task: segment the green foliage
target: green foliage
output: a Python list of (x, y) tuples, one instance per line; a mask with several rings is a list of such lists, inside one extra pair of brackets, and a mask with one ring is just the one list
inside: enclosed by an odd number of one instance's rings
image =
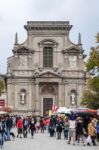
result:
[(84, 92), (83, 97), (81, 103), (83, 105), (90, 108), (95, 109), (99, 109), (99, 50), (96, 49), (98, 48), (92, 48), (90, 53), (89, 58), (87, 61), (86, 66), (88, 72), (89, 70), (89, 74), (91, 71), (91, 73), (95, 73), (94, 74), (93, 78), (90, 78), (87, 82), (87, 90)]
[(97, 93), (91, 92), (90, 90), (86, 90), (83, 95), (82, 101), (81, 104), (82, 105), (92, 109), (99, 109), (99, 94)]
[(0, 96), (4, 88), (4, 84), (2, 80), (0, 80)]
[(99, 43), (99, 33), (97, 33), (96, 40), (97, 43)]
[(87, 70), (88, 71), (94, 70), (96, 68), (94, 67), (99, 67), (99, 51), (98, 51), (93, 48), (91, 49), (93, 50), (91, 50), (89, 58), (86, 64)]
[(89, 80), (89, 86), (91, 87), (89, 87), (92, 91), (97, 92), (99, 92), (99, 76), (98, 76), (94, 77), (94, 78)]

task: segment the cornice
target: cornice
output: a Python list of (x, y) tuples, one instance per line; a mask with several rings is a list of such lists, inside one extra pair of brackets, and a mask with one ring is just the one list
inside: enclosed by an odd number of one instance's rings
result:
[(69, 31), (72, 27), (73, 26), (68, 24), (70, 23), (67, 21), (29, 21), (26, 23), (28, 24), (23, 27), (28, 31), (32, 31), (30, 30), (35, 31), (61, 31), (59, 30), (64, 31)]

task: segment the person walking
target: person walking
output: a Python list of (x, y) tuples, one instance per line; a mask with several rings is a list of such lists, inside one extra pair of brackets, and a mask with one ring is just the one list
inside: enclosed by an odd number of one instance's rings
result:
[(83, 121), (81, 117), (78, 117), (77, 121), (76, 122), (76, 134), (78, 145), (80, 141), (80, 139), (81, 139), (83, 143), (84, 147), (85, 146), (85, 142), (84, 133), (85, 130), (83, 125)]
[(5, 130), (5, 122), (3, 117), (1, 117), (0, 120), (0, 142), (1, 148), (3, 146), (4, 142)]
[(69, 141), (68, 139), (68, 144), (70, 144), (72, 139), (73, 139), (73, 145), (75, 145), (76, 138), (75, 140), (76, 136), (76, 129), (75, 131), (76, 126), (75, 117), (74, 116), (70, 116), (69, 125), (69, 139), (68, 137)]
[(35, 123), (34, 118), (31, 118), (30, 122), (30, 126), (31, 138), (35, 137), (34, 136), (35, 128)]
[(68, 140), (68, 136), (69, 128), (69, 123), (68, 118), (67, 116), (64, 120), (64, 139)]
[(56, 128), (57, 135), (57, 139), (61, 139), (61, 135), (63, 126), (63, 123), (60, 117), (58, 117)]
[(24, 118), (23, 119), (23, 134), (24, 138), (27, 138), (27, 136), (28, 130), (27, 132), (29, 123), (28, 118), (28, 117)]
[(8, 115), (6, 119), (6, 131), (7, 137), (7, 141), (10, 141), (10, 133), (13, 125), (13, 121), (11, 117), (11, 116)]
[(99, 141), (99, 119), (97, 122), (96, 128), (97, 138), (98, 143)]
[(44, 133), (45, 124), (44, 123), (44, 118), (42, 116), (40, 119), (40, 125), (41, 133)]
[[(95, 124), (94, 120), (90, 120), (92, 121), (88, 124), (88, 135), (91, 137), (92, 143), (95, 147), (96, 145), (96, 129), (94, 125), (95, 125)], [(90, 145), (88, 142), (87, 145)]]
[(23, 121), (21, 117), (19, 117), (17, 121), (17, 129), (18, 135), (16, 136), (22, 138), (23, 128)]

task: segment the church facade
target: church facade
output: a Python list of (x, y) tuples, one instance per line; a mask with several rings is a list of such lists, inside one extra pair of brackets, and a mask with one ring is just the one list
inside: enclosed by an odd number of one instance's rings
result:
[(26, 41), (20, 44), (18, 42), (18, 37), (16, 32), (15, 38), (15, 42), (14, 47), (12, 51), (13, 52), (12, 56), (8, 58), (7, 73), (6, 82), (7, 80), (7, 95), (8, 105), (13, 107), (13, 110), (16, 114), (17, 112), (24, 113), (36, 113), (42, 115), (47, 114), (50, 109), (51, 109), (53, 105), (58, 106), (65, 106), (68, 108), (75, 108), (80, 107), (80, 103), (85, 85), (85, 79), (84, 60), (85, 54), (84, 56), (84, 51), (82, 47), (81, 39), (81, 35), (79, 33), (78, 40), (77, 44), (72, 43), (69, 37), (69, 33), (72, 27), (69, 22), (61, 21), (29, 21), (24, 27), (27, 32), (27, 37)]

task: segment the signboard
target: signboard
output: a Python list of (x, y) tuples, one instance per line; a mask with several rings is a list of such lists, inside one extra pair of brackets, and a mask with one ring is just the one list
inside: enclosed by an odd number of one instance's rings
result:
[(0, 108), (1, 108), (5, 106), (5, 99), (0, 99)]

